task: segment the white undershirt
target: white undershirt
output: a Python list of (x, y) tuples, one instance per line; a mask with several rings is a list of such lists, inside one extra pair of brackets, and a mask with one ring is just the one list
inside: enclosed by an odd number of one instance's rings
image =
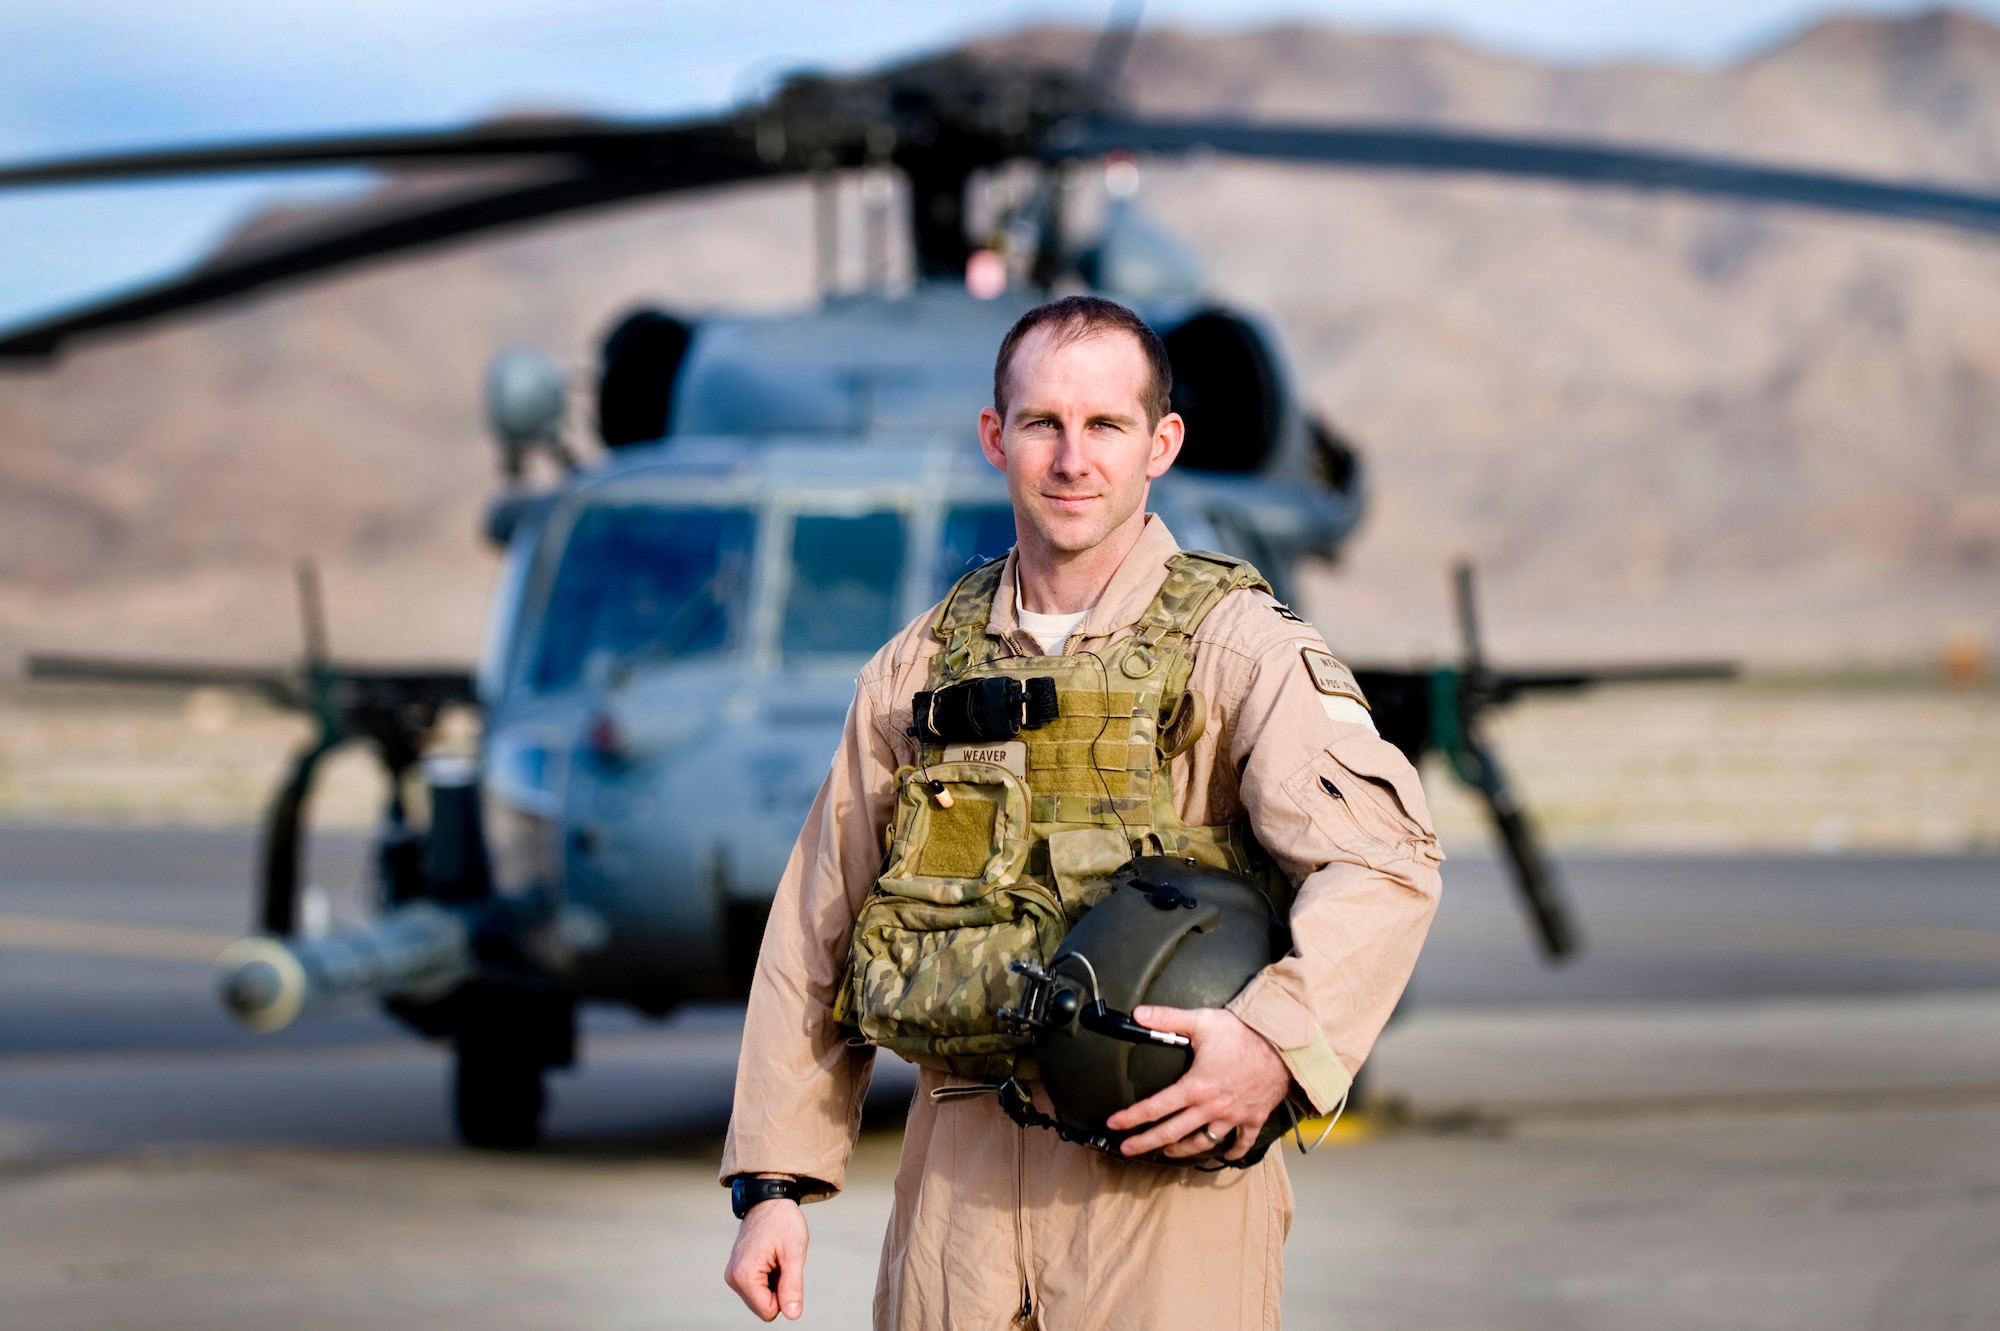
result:
[(1017, 571), (1016, 586), (1016, 605), (1018, 619), (1022, 630), (1039, 644), (1044, 655), (1061, 655), (1069, 637), (1074, 633), (1095, 607), (1067, 614), (1040, 614), (1027, 611), (1022, 600)]

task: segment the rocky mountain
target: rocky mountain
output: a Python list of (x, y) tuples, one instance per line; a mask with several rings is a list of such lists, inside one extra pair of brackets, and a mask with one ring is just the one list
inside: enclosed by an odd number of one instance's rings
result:
[[(1293, 353), (1298, 389), (1365, 448), (1375, 504), (1342, 566), (1310, 576), (1311, 609), (1353, 656), (1450, 651), (1444, 570), (1461, 553), (1483, 568), (1494, 651), (1516, 658), (1727, 653), (1771, 663), (1915, 660), (1954, 631), (2000, 636), (2000, 265), (1990, 241), (1913, 226), (1565, 187), (1256, 165), (1218, 158), (1146, 167), (1141, 199), (1206, 262), (1216, 296), (1266, 313)], [(289, 567), (304, 552), (322, 560), (337, 645), (372, 655), (469, 655), (491, 564), (471, 535), (494, 469), (477, 417), (478, 374), (491, 350), (518, 340), (555, 350), (585, 372), (600, 330), (642, 299), (686, 310), (784, 306), (811, 298), (810, 205), (798, 186), (758, 186), (625, 210), (405, 260), (79, 351), (52, 372), (0, 375), (0, 634), (40, 646), (257, 655), (288, 650), (296, 635)], [(1570, 134), (2000, 189), (2000, 27), (1958, 12), (1893, 19), (1834, 18), (1726, 68), (1539, 64), (1438, 35), (1285, 27), (1228, 35), (1150, 30), (1132, 50), (1123, 86), (1140, 111), (1288, 119), (1369, 119)], [(985, 49), (1080, 60), (1090, 34), (1043, 28), (985, 41)]]

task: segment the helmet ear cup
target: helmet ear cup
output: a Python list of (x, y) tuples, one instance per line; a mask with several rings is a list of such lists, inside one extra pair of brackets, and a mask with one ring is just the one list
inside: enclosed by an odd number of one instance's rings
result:
[[(1085, 1006), (1100, 1002), (1121, 1015), (1148, 1004), (1190, 1009), (1224, 1006), (1266, 965), (1289, 950), (1290, 937), (1265, 894), (1239, 876), (1178, 857), (1154, 856), (1131, 860), (1111, 877), (1112, 890), (1069, 931), (1047, 968), (1058, 989), (1074, 991)], [(1130, 1133), (1112, 1132), (1105, 1123), (1111, 1115), (1166, 1088), (1186, 1073), (1192, 1059), (1188, 1049), (1116, 1038), (1073, 1018), (1043, 1026), (1036, 1035), (1035, 1060), (1058, 1122), (1092, 1144), (1113, 1153)], [(1291, 1113), (1281, 1104), (1245, 1163), (1254, 1163), (1293, 1122)], [(1221, 1152), (1180, 1159), (1155, 1154), (1143, 1158), (1158, 1164), (1213, 1165)]]

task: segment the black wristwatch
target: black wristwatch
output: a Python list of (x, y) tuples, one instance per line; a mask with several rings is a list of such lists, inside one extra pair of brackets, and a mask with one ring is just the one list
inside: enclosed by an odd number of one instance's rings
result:
[(751, 1208), (763, 1202), (780, 1199), (800, 1201), (806, 1191), (800, 1180), (789, 1178), (762, 1178), (746, 1175), (738, 1175), (731, 1180), (732, 1213), (741, 1221)]

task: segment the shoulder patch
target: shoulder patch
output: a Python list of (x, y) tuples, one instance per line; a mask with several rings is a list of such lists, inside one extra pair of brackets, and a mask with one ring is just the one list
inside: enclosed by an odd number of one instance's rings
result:
[(1270, 606), (1279, 617), (1290, 622), (1300, 624), (1307, 624), (1308, 622), (1291, 609), (1288, 605), (1274, 600)]
[(1320, 648), (1308, 645), (1301, 647), (1301, 655), (1311, 681), (1318, 692), (1329, 697), (1349, 699), (1365, 708), (1369, 705), (1352, 672), (1329, 652)]

